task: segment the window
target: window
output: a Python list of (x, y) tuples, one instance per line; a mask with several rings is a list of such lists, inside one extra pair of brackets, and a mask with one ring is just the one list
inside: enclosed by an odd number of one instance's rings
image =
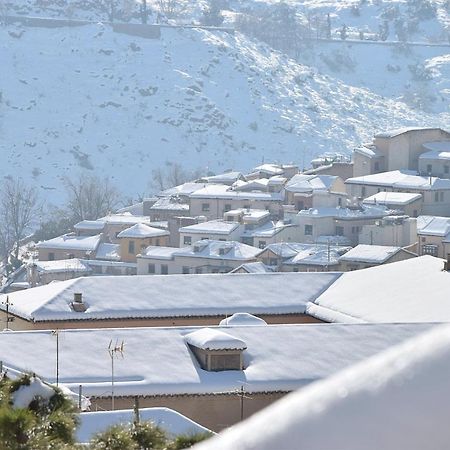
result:
[(413, 210), (413, 217), (418, 217), (418, 210), (414, 209), (416, 210)]
[(189, 274), (190, 272), (190, 270), (188, 266), (183, 266), (182, 269), (182, 273), (185, 274)]
[(298, 267), (294, 267), (293, 270), (293, 272), (299, 272), (299, 271)]
[(203, 271), (202, 267), (196, 267), (195, 272), (197, 274), (202, 274), (203, 272)]
[(300, 211), (305, 209), (304, 206), (304, 202), (302, 201), (298, 201), (297, 204), (297, 209)]
[(148, 273), (150, 274), (154, 274), (155, 272), (155, 264), (148, 264)]
[(160, 239), (158, 238), (157, 237), (155, 245), (158, 246), (160, 246)]
[(161, 264), (161, 274), (163, 275), (167, 275), (168, 273), (168, 265), (166, 264)]
[(448, 165), (444, 165), (444, 172), (445, 174), (449, 174), (449, 167)]
[(266, 246), (266, 241), (261, 241), (260, 239), (258, 246), (260, 249), (264, 249)]
[(208, 203), (202, 203), (202, 210), (203, 212), (207, 212), (210, 211), (210, 204)]
[(145, 244), (141, 244), (140, 247), (141, 250), (145, 250), (146, 246)]
[(425, 255), (429, 255), (437, 257), (438, 255), (438, 249), (437, 245), (430, 244), (426, 244), (422, 246), (422, 254)]
[(338, 206), (342, 206), (342, 199), (340, 196), (338, 199)]
[(379, 166), (379, 162), (375, 162), (374, 165), (374, 171), (377, 172), (378, 172), (380, 168)]
[(192, 241), (192, 240), (191, 236), (184, 236), (183, 239), (183, 244), (186, 245), (191, 245)]
[(427, 173), (430, 174), (432, 173), (432, 166), (431, 164), (427, 164)]
[(51, 253), (48, 253), (48, 260), (51, 261), (55, 260), (55, 254), (53, 252), (49, 252)]
[(361, 196), (364, 197), (366, 196), (366, 188), (367, 187), (363, 186), (361, 188)]
[(75, 257), (75, 255), (73, 253), (69, 253), (68, 255), (68, 259), (74, 259)]
[(336, 230), (335, 234), (338, 236), (344, 236), (344, 227), (340, 226), (336, 226)]
[(426, 242), (426, 238), (425, 237), (421, 237), (421, 242)]
[(309, 235), (309, 236), (313, 235), (313, 226), (311, 225), (305, 225), (304, 229), (304, 233), (305, 235)]
[(270, 258), (269, 261), (269, 265), (273, 266), (277, 265), (277, 258)]
[(434, 201), (437, 202), (439, 201), (439, 193), (437, 192), (435, 192)]
[(225, 204), (224, 207), (224, 212), (227, 212), (231, 210), (231, 204)]
[(135, 254), (135, 242), (133, 241), (129, 241), (128, 244), (128, 253), (131, 254)]
[(248, 204), (247, 204), (242, 207), (245, 209), (250, 209), (250, 205)]

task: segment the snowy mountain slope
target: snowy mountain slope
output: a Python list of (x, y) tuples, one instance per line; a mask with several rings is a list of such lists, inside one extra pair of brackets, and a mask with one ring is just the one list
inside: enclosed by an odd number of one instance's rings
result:
[(394, 126), (413, 124), (443, 126), (449, 123), (449, 114), (433, 115), (414, 111), (403, 104), (383, 98), (365, 89), (347, 86), (339, 80), (324, 76), (238, 34), (214, 33), (198, 30), (182, 30), (164, 29), (161, 40), (147, 40), (114, 33), (108, 27), (100, 24), (78, 28), (44, 29), (7, 26), (0, 29), (0, 58), (5, 69), (0, 72), (0, 176), (22, 176), (33, 181), (50, 201), (61, 201), (61, 178), (84, 171), (110, 177), (129, 195), (145, 192), (152, 169), (162, 166), (168, 161), (180, 161), (188, 167), (199, 167), (216, 171), (230, 168), (247, 169), (265, 159), (303, 162), (324, 151), (348, 151), (362, 140), (370, 139), (374, 132)]

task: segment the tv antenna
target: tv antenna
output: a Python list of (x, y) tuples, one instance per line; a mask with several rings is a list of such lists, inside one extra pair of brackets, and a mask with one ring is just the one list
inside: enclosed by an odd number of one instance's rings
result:
[(120, 357), (124, 358), (124, 342), (123, 340), (119, 343), (118, 339), (114, 345), (111, 339), (108, 348), (108, 353), (111, 359), (111, 402), (112, 410), (114, 410), (114, 381), (115, 383), (114, 374), (114, 362), (116, 358)]

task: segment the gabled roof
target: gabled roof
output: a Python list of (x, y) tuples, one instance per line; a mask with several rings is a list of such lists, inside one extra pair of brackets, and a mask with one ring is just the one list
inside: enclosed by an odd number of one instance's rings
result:
[(99, 222), (104, 222), (111, 225), (131, 225), (139, 223), (150, 223), (150, 218), (147, 216), (142, 216), (134, 215), (128, 212), (125, 212), (120, 214), (111, 214), (102, 218), (98, 219)]
[(154, 237), (166, 236), (170, 234), (168, 231), (148, 226), (147, 224), (138, 223), (129, 228), (122, 231), (116, 236), (119, 238), (129, 238), (142, 239)]
[(39, 242), (36, 246), (39, 249), (49, 249), (73, 251), (95, 251), (100, 243), (103, 235), (99, 234), (94, 236), (79, 236), (68, 234), (66, 234), (46, 241)]
[[(114, 368), (115, 380), (115, 395), (120, 396), (152, 395), (201, 394), (234, 391), (245, 385), (246, 392), (284, 392), (296, 389), (329, 376), (340, 370), (431, 328), (429, 324), (335, 324), (302, 324), (298, 325), (238, 326), (226, 331), (234, 337), (244, 342), (248, 348), (243, 352), (245, 370), (238, 371), (209, 372), (201, 370), (185, 341), (185, 335), (197, 331), (199, 327), (84, 329), (62, 331), (59, 341), (60, 351), (59, 381), (77, 392), (79, 385), (83, 384), (83, 394), (89, 396), (110, 397), (111, 368), (106, 350), (110, 342), (124, 342), (124, 360), (117, 360)], [(29, 370), (38, 373), (47, 381), (55, 381), (55, 338), (50, 331), (0, 333), (0, 356), (4, 369)], [(252, 279), (256, 276), (243, 275)]]
[(244, 263), (242, 264), (236, 268), (231, 271), (230, 273), (239, 273), (243, 271), (250, 274), (259, 273), (269, 273), (274, 271), (272, 270), (263, 263), (259, 261), (254, 261), (256, 262)]
[[(205, 316), (225, 316), (238, 312), (261, 314), (303, 313), (307, 302), (314, 300), (342, 274), (336, 273), (264, 273), (251, 275), (241, 274), (164, 275), (86, 277), (56, 283), (23, 291), (8, 294), (11, 302), (10, 312), (27, 320), (40, 321), (88, 320), (136, 318), (151, 318)], [(82, 293), (84, 301), (88, 307), (85, 312), (80, 313), (74, 312), (70, 306), (75, 293)], [(6, 297), (0, 296), (0, 308), (4, 309), (2, 302)], [(281, 285), (283, 295), (279, 295)]]
[(316, 300), (307, 306), (307, 312), (315, 317), (328, 322), (357, 321), (368, 322), (450, 322), (450, 272), (443, 271), (443, 260), (427, 255), (375, 267), (345, 273)]
[(340, 261), (353, 262), (361, 262), (366, 263), (381, 264), (387, 261), (401, 251), (403, 251), (401, 247), (390, 246), (372, 245), (360, 244), (350, 250), (340, 257)]

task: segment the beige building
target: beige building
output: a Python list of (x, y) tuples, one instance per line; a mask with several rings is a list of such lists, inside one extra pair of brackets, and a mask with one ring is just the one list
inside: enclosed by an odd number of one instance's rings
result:
[(259, 209), (268, 210), (273, 217), (282, 217), (282, 205), (284, 201), (284, 191), (277, 192), (236, 190), (235, 188), (225, 185), (218, 185), (212, 184), (191, 194), (189, 198), (190, 204), (190, 212), (191, 216), (205, 216), (209, 220), (222, 218), (224, 213), (231, 210), (240, 209)]
[(224, 273), (229, 272), (242, 264), (242, 263), (256, 261), (256, 256), (260, 250), (254, 247), (238, 242), (232, 241), (201, 240), (183, 248), (155, 247), (149, 247), (137, 257), (137, 270), (139, 275), (160, 274), (164, 275), (181, 274), (191, 274)]
[(388, 211), (382, 206), (374, 206), (360, 205), (350, 208), (315, 208), (301, 211), (296, 214), (284, 215), (292, 223), (298, 226), (297, 242), (314, 244), (323, 236), (330, 236), (345, 237), (352, 246), (358, 244), (358, 237), (361, 230), (364, 225), (374, 224), (377, 221), (388, 215)]
[(399, 211), (400, 212), (411, 217), (416, 217), (421, 214), (422, 210), (423, 200), (421, 193), (394, 192), (382, 191), (364, 199), (362, 203), (369, 205), (381, 205), (391, 210)]
[(359, 243), (362, 244), (382, 246), (407, 247), (413, 246), (418, 242), (417, 233), (417, 219), (406, 216), (386, 216), (372, 224), (363, 226), (359, 234)]
[(412, 170), (417, 171), (419, 168), (419, 156), (428, 150), (423, 145), (431, 142), (450, 141), (450, 133), (438, 128), (403, 128), (376, 134), (374, 138), (373, 143), (364, 145), (354, 150), (353, 156), (354, 168), (353, 177), (363, 176), (383, 172), (398, 170)]
[(290, 392), (328, 377), (345, 368), (430, 329), (431, 324), (311, 324), (307, 325), (241, 326), (237, 325), (205, 328), (186, 327), (92, 330), (69, 330), (59, 333), (59, 353), (55, 353), (55, 335), (50, 332), (0, 333), (0, 356), (4, 369), (29, 370), (38, 373), (47, 382), (56, 382), (55, 359), (59, 361), (58, 380), (77, 393), (81, 385), (82, 394), (90, 398), (92, 411), (112, 409), (111, 360), (107, 350), (111, 342), (124, 344), (123, 357), (114, 360), (114, 409), (132, 409), (137, 396), (140, 407), (160, 406), (172, 408), (214, 431), (219, 431), (249, 416)]
[[(418, 175), (417, 172), (406, 170), (394, 170), (396, 171), (386, 172), (370, 175), (351, 178), (346, 181), (347, 191), (350, 197), (363, 199), (384, 192), (391, 192), (421, 194), (422, 198), (422, 214), (433, 215), (450, 215), (450, 180)], [(421, 212), (416, 211), (418, 215)]]
[(294, 206), (296, 211), (317, 207), (328, 207), (345, 206), (347, 197), (345, 185), (342, 179), (336, 176), (322, 175), (313, 175), (297, 174), (286, 183), (285, 188), (286, 195), (285, 204)]
[[(0, 324), (7, 328), (7, 315), (15, 321), (8, 321), (11, 330), (90, 328), (208, 325), (217, 325), (221, 320), (238, 312), (247, 312), (258, 315), (268, 323), (301, 323), (317, 321), (305, 315), (306, 304), (313, 300), (340, 277), (339, 273), (259, 273), (255, 274), (219, 274), (159, 276), (83, 277), (8, 294), (9, 308), (6, 312), (6, 295), (0, 296)], [(284, 295), (279, 295), (281, 285)]]
[(136, 262), (136, 255), (141, 253), (149, 246), (167, 246), (169, 242), (169, 232), (161, 229), (154, 228), (144, 224), (139, 223), (119, 233), (117, 237), (120, 243), (120, 249), (121, 261), (128, 262)]
[(450, 217), (420, 216), (417, 220), (417, 229), (418, 251), (419, 255), (428, 255), (448, 259), (450, 254)]
[(355, 247), (344, 254), (339, 260), (339, 270), (344, 272), (369, 268), (383, 264), (392, 263), (416, 257), (418, 255), (400, 247), (373, 245), (360, 244)]
[(84, 259), (88, 259), (96, 253), (98, 247), (104, 238), (103, 234), (88, 236), (83, 235), (79, 236), (74, 234), (67, 234), (45, 241), (39, 242), (36, 246), (38, 253), (38, 259), (41, 261), (49, 261), (70, 259), (75, 258)]
[(330, 238), (330, 242), (326, 244), (309, 244), (293, 242), (287, 243), (271, 244), (258, 255), (258, 260), (266, 266), (274, 271), (285, 272), (316, 272), (339, 271), (339, 258), (348, 251), (352, 247), (339, 246), (335, 245)]
[(450, 178), (450, 137), (449, 140), (445, 141), (430, 142), (423, 144), (424, 153), (419, 156), (419, 172), (422, 174), (436, 176), (440, 178)]

